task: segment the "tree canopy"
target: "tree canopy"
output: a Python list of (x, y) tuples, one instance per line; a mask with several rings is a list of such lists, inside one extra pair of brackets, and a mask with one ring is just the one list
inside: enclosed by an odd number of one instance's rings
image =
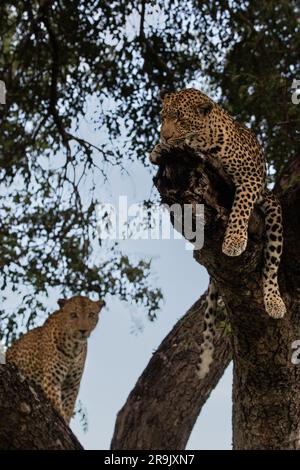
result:
[[(275, 178), (287, 161), (299, 152), (300, 105), (292, 103), (293, 82), (300, 78), (299, 52), (300, 48), (299, 6), (297, 1), (205, 1), (148, 1), (32, 0), (2, 2), (0, 6), (0, 79), (5, 82), (7, 90), (6, 105), (0, 105), (0, 236), (1, 296), (5, 298), (6, 288), (10, 287), (24, 296), (19, 310), (9, 317), (3, 309), (1, 328), (7, 339), (15, 335), (18, 316), (23, 315), (29, 325), (34, 321), (38, 308), (43, 309), (42, 295), (51, 287), (58, 287), (62, 294), (84, 293), (104, 296), (107, 292), (137, 302), (154, 318), (159, 307), (162, 294), (151, 278), (151, 260), (131, 260), (119, 250), (117, 244), (106, 246), (98, 235), (96, 207), (101, 200), (99, 189), (105, 182), (108, 168), (112, 165), (129, 168), (130, 162), (138, 159), (147, 165), (147, 154), (158, 139), (159, 113), (159, 89), (164, 88), (175, 89), (190, 86), (200, 88), (225, 106), (239, 120), (252, 127), (265, 149), (271, 177)], [(87, 118), (90, 122), (92, 140), (82, 139), (79, 124)]]

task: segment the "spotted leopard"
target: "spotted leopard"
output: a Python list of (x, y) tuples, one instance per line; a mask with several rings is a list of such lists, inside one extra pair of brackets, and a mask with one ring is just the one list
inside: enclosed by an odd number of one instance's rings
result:
[[(265, 213), (266, 242), (264, 252), (264, 264), (262, 272), (263, 299), (266, 312), (273, 318), (282, 318), (286, 311), (285, 305), (280, 295), (277, 276), (282, 251), (283, 239), (282, 216), (280, 203), (274, 194), (266, 187), (266, 164), (263, 150), (251, 130), (236, 122), (225, 110), (206, 95), (197, 89), (186, 89), (176, 92), (162, 93), (161, 132), (160, 142), (153, 150), (150, 155), (150, 161), (154, 164), (160, 164), (166, 151), (176, 147), (189, 146), (203, 158), (207, 158), (221, 168), (232, 181), (235, 187), (235, 195), (221, 251), (228, 256), (240, 256), (247, 247), (249, 218), (255, 204), (259, 204)], [(209, 289), (207, 302), (210, 321), (214, 321), (213, 310), (215, 302), (216, 288), (214, 284)], [(207, 354), (206, 362), (211, 363), (212, 352)], [(205, 344), (212, 344), (211, 334)], [(209, 297), (213, 290), (213, 302)], [(205, 328), (210, 329), (207, 322)]]
[(11, 345), (6, 352), (6, 362), (15, 364), (19, 370), (41, 387), (54, 406), (68, 424), (72, 417), (83, 371), (87, 352), (87, 340), (98, 321), (98, 316), (105, 303), (104, 301), (94, 301), (82, 296), (76, 296), (69, 299), (62, 299), (57, 302), (61, 308), (50, 316), (42, 326), (32, 329)]

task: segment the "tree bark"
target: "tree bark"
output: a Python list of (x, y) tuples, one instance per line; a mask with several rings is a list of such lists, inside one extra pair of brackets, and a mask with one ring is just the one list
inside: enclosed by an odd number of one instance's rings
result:
[(52, 406), (41, 390), (40, 390), (22, 376), (14, 366), (8, 365), (0, 365), (0, 450), (58, 450), (69, 449), (78, 450), (83, 449), (71, 430), (66, 425), (63, 419)]
[(205, 306), (205, 294), (194, 304), (168, 335), (154, 354), (148, 365), (118, 415), (111, 445), (112, 449), (126, 450), (133, 449), (161, 450), (184, 449), (199, 413), (211, 392), (218, 382), (231, 359), (231, 351), (230, 338), (219, 326), (215, 347), (215, 359), (205, 380), (200, 380), (197, 374), (204, 323), (203, 318)]
[[(229, 212), (233, 201), (234, 189), (224, 178), (222, 174), (206, 162), (202, 162), (189, 150), (183, 151), (175, 150), (165, 157), (154, 180), (163, 202), (169, 204), (205, 204), (205, 240), (203, 249), (194, 251), (195, 260), (205, 266), (218, 285), (225, 304), (232, 330), (231, 340), (234, 365), (233, 404), (233, 449), (300, 449), (300, 365), (292, 364), (292, 342), (300, 338), (300, 158), (293, 160), (281, 175), (276, 187), (276, 191), (281, 201), (284, 221), (284, 248), (279, 277), (281, 291), (288, 310), (284, 319), (273, 320), (266, 314), (263, 303), (261, 273), (265, 232), (263, 215), (258, 207), (254, 210), (249, 223), (249, 238), (247, 249), (240, 257), (230, 258), (222, 254), (221, 248)], [(158, 380), (149, 364), (118, 418), (113, 445), (123, 448), (134, 443), (149, 448), (168, 449), (164, 434), (170, 426), (169, 435), (177, 432), (174, 420), (170, 418), (170, 410), (167, 406), (160, 408), (159, 420), (153, 404), (148, 411), (149, 397), (163, 397), (166, 404), (170, 395), (174, 407), (182, 408), (181, 402), (186, 400), (187, 393), (198, 396), (202, 383), (191, 382), (189, 389), (172, 370), (181, 371), (192, 366), (187, 354), (173, 357), (173, 368), (165, 369), (167, 388)], [(184, 446), (195, 421), (195, 407), (186, 403), (184, 409), (185, 415), (191, 413), (192, 418), (190, 422), (186, 419), (182, 421), (180, 433), (186, 437), (179, 442)], [(199, 345), (201, 341), (201, 330), (179, 330), (183, 327), (179, 324), (177, 334), (180, 339), (175, 347), (183, 349), (188, 334), (197, 335)], [(222, 372), (225, 365), (216, 356), (211, 367), (216, 375), (218, 366)], [(148, 385), (148, 395), (144, 396), (139, 390), (141, 380)], [(145, 435), (151, 423), (148, 441), (139, 441), (137, 437)], [(152, 363), (159, 359), (160, 347), (152, 359)], [(135, 420), (136, 415), (142, 417), (147, 414), (147, 419)], [(126, 439), (123, 433), (126, 427)], [(134, 422), (132, 427), (127, 425)]]

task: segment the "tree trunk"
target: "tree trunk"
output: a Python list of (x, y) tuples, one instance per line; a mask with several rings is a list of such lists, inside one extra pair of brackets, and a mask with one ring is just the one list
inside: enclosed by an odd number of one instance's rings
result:
[(56, 411), (41, 391), (35, 387), (29, 382), (18, 372), (16, 368), (10, 365), (0, 365), (0, 450), (58, 450), (69, 449), (78, 450), (83, 449), (79, 442), (64, 422), (63, 418)]
[[(233, 431), (234, 449), (300, 449), (300, 366), (291, 361), (293, 342), (300, 339), (300, 195), (300, 160), (294, 160), (280, 179), (276, 188), (282, 204), (284, 220), (284, 248), (281, 266), (281, 287), (289, 312), (283, 320), (272, 320), (254, 309), (244, 311), (242, 298), (231, 297), (232, 322), (235, 331), (234, 340)], [(251, 312), (254, 317), (251, 321)]]
[[(234, 189), (208, 162), (200, 162), (191, 151), (175, 151), (166, 156), (154, 180), (161, 195), (162, 202), (169, 204), (205, 204), (205, 240), (203, 249), (194, 251), (195, 260), (205, 266), (212, 277), (216, 280), (226, 307), (231, 326), (231, 335), (234, 366), (233, 401), (233, 449), (300, 449), (300, 365), (295, 365), (291, 360), (293, 341), (300, 339), (300, 188), (300, 159), (294, 159), (282, 174), (275, 188), (282, 204), (284, 220), (284, 249), (279, 278), (281, 291), (288, 310), (284, 319), (273, 320), (266, 313), (263, 305), (261, 273), (265, 232), (263, 215), (257, 207), (254, 211), (249, 222), (249, 239), (246, 252), (236, 258), (230, 258), (222, 254), (221, 248), (229, 212), (233, 201)], [(148, 441), (140, 441), (140, 448), (147, 443), (147, 448), (174, 448), (167, 445), (163, 423), (172, 427), (168, 434), (177, 433), (175, 422), (169, 419), (170, 407), (161, 407), (158, 420), (154, 405), (147, 411), (149, 398), (162, 396), (161, 384), (151, 368), (150, 363), (121, 412), (123, 419), (118, 418), (114, 436), (121, 436), (128, 423), (135, 422), (134, 427), (127, 426), (125, 438), (112, 441), (114, 445), (117, 441), (118, 448), (125, 448), (133, 442), (137, 445), (137, 439), (131, 436), (144, 436), (146, 426), (151, 427)], [(172, 372), (195, 367), (187, 353), (173, 357), (172, 369), (165, 368), (167, 388), (162, 388), (165, 403), (170, 395), (174, 407), (181, 409), (181, 402), (186, 400), (187, 394), (197, 396), (203, 383), (191, 382), (190, 388)], [(192, 420), (182, 419), (180, 433), (186, 437), (180, 441), (181, 446), (185, 445), (195, 419), (196, 412), (193, 402), (189, 407), (185, 401), (184, 414), (191, 414)], [(177, 333), (179, 340), (176, 347), (183, 350), (187, 335), (197, 335), (197, 344), (201, 344), (201, 329), (184, 330), (183, 325), (179, 324)], [(219, 378), (216, 368), (223, 372), (224, 365), (216, 355), (211, 368)], [(139, 390), (140, 380), (147, 384), (149, 392), (144, 396)], [(139, 422), (129, 414), (136, 416), (136, 408), (140, 417), (147, 413), (147, 422), (143, 419)], [(152, 363), (159, 359), (160, 347), (152, 359)]]
[(211, 392), (218, 382), (231, 359), (231, 350), (230, 339), (220, 327), (216, 338), (215, 360), (204, 380), (200, 380), (197, 374), (204, 323), (203, 318), (205, 306), (205, 296), (202, 296), (189, 310), (168, 335), (154, 354), (147, 367), (129, 396), (126, 403), (119, 413), (116, 422), (111, 448), (120, 450), (131, 449), (164, 450), (184, 449), (199, 413)]

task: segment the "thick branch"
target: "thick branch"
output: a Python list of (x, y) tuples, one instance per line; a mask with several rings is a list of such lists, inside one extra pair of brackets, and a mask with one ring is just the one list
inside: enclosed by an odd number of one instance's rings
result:
[(22, 377), (20, 373), (11, 365), (0, 365), (0, 450), (45, 450), (82, 449), (81, 445), (71, 431), (65, 424), (63, 418), (53, 408), (42, 392), (42, 391), (34, 389), (30, 383)]
[(111, 447), (113, 449), (137, 449), (160, 450), (184, 449), (197, 418), (204, 404), (221, 377), (231, 359), (231, 349), (229, 336), (223, 336), (222, 327), (218, 329), (215, 346), (214, 360), (206, 377), (202, 381), (197, 374), (197, 367), (199, 363), (200, 347), (203, 340), (203, 318), (205, 306), (205, 296), (202, 296), (175, 326), (154, 354), (148, 365), (118, 415)]

